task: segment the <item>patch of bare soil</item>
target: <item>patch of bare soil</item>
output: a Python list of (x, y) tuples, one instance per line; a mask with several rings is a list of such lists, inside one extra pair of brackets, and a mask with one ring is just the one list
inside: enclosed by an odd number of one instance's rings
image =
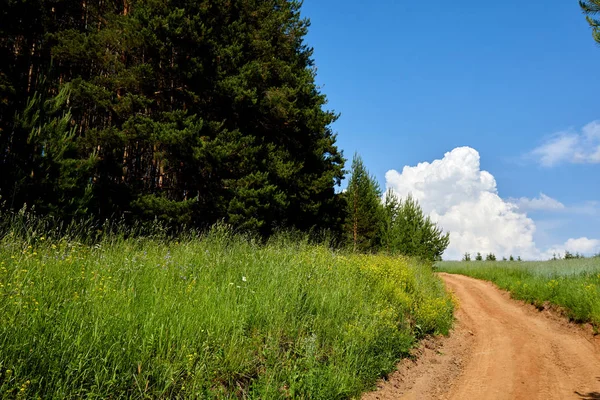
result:
[(511, 299), (507, 293), (500, 290), (490, 283), (458, 275), (440, 274), (447, 286), (459, 300), (456, 328), (448, 338), (437, 338), (424, 341), (411, 359), (403, 360), (396, 371), (387, 380), (379, 382), (378, 390), (364, 395), (362, 399), (517, 399), (600, 399), (600, 338), (593, 336), (590, 328), (583, 327), (570, 323), (551, 310), (539, 312), (535, 307)]

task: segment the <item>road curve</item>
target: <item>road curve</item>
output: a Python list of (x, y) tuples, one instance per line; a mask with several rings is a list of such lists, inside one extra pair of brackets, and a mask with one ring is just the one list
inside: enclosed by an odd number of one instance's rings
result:
[[(449, 338), (443, 338), (440, 347), (412, 365), (401, 364), (398, 371), (390, 376), (388, 380), (379, 384), (379, 390), (365, 395), (362, 399), (447, 399), (458, 400), (481, 399), (509, 399), (513, 400), (536, 399), (600, 399), (600, 341), (582, 329), (559, 318), (541, 313), (532, 307), (511, 299), (508, 295), (490, 283), (459, 275), (439, 274), (448, 288), (458, 298), (457, 326)], [(458, 371), (448, 375), (448, 366), (459, 365)]]
[(511, 300), (490, 283), (458, 275), (440, 274), (448, 288), (458, 297), (465, 325), (474, 333), (474, 341), (470, 354), (470, 358), (460, 377), (447, 397), (453, 399), (600, 399), (600, 352), (592, 341), (565, 325), (536, 313), (517, 302)]

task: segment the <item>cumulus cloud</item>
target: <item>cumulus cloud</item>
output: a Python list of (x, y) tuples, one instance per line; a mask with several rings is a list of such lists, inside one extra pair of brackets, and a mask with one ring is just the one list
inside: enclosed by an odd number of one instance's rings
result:
[(445, 259), (460, 259), (464, 253), (494, 253), (499, 257), (519, 254), (523, 259), (540, 259), (549, 258), (560, 248), (585, 254), (594, 252), (600, 241), (585, 238), (571, 239), (562, 246), (555, 246), (545, 251), (538, 249), (534, 241), (534, 235), (536, 228), (534, 221), (527, 216), (525, 210), (564, 209), (564, 204), (541, 193), (539, 198), (530, 199), (504, 200), (499, 196), (495, 179), (489, 172), (480, 170), (480, 154), (475, 149), (468, 147), (460, 147), (446, 153), (442, 159), (431, 162), (420, 163), (416, 166), (405, 166), (401, 172), (392, 169), (386, 173), (386, 188), (403, 198), (410, 194), (419, 201), (424, 211), (446, 231), (450, 233), (450, 244), (444, 255)]
[(588, 239), (587, 237), (583, 237), (578, 239), (569, 239), (565, 244), (565, 250), (577, 252), (582, 253), (591, 253), (600, 250), (600, 240), (594, 239)]
[(520, 211), (525, 211), (550, 210), (564, 210), (565, 206), (559, 201), (548, 196), (541, 192), (539, 197), (531, 199), (523, 197), (516, 199), (511, 198), (507, 200), (516, 205)]
[(544, 143), (540, 146), (534, 149), (529, 155), (538, 161), (543, 167), (550, 167), (562, 163), (600, 163), (600, 121), (593, 121), (582, 128), (580, 132), (571, 130), (554, 134)]
[(402, 198), (410, 194), (419, 201), (424, 211), (446, 231), (450, 233), (450, 245), (444, 256), (449, 259), (459, 259), (464, 252), (492, 252), (500, 256), (513, 254), (528, 258), (537, 258), (539, 254), (534, 243), (535, 224), (526, 214), (519, 211), (516, 205), (502, 199), (498, 194), (495, 179), (489, 172), (480, 170), (480, 157), (477, 151), (469, 147), (460, 147), (446, 153), (444, 159), (421, 163), (414, 167), (407, 166), (400, 172), (391, 170), (386, 173), (386, 186)]

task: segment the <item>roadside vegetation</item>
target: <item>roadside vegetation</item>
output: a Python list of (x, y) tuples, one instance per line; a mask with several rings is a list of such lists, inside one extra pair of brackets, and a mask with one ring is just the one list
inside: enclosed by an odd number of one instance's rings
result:
[(440, 262), (436, 264), (436, 270), (444, 272), (466, 275), (472, 277), (492, 281), (502, 289), (508, 290), (514, 298), (523, 300), (542, 308), (546, 302), (562, 307), (570, 319), (579, 322), (590, 322), (596, 330), (600, 329), (600, 256), (591, 258), (581, 258), (561, 259), (537, 262), (495, 262), (491, 261), (473, 262)]
[(0, 397), (40, 398), (349, 398), (371, 388), (377, 378), (393, 370), (398, 359), (407, 354), (417, 340), (427, 334), (447, 334), (452, 322), (453, 303), (429, 265), (408, 258), (338, 252), (325, 245), (311, 244), (304, 234), (279, 234), (264, 243), (251, 237), (234, 236), (226, 226), (217, 226), (205, 235), (190, 233), (169, 239), (158, 226), (151, 235), (130, 235), (132, 231), (96, 227), (97, 238), (92, 241), (75, 233), (61, 233), (44, 227), (25, 213), (13, 217), (11, 229), (4, 231), (0, 243)]

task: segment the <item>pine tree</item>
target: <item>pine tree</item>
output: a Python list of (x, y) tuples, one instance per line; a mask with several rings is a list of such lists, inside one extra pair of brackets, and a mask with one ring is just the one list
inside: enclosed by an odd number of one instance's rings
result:
[(353, 160), (351, 170), (351, 176), (346, 193), (347, 205), (346, 235), (354, 251), (365, 252), (376, 250), (379, 244), (379, 238), (378, 236), (383, 218), (383, 208), (380, 201), (381, 193), (379, 186), (375, 178), (371, 176), (365, 167), (361, 157), (355, 153)]
[(23, 112), (17, 115), (14, 124), (14, 132), (27, 137), (28, 157), (24, 160), (17, 172), (19, 176), (13, 193), (15, 197), (27, 196), (33, 200), (29, 205), (42, 212), (54, 214), (63, 218), (87, 214), (89, 201), (91, 197), (90, 172), (95, 162), (94, 155), (87, 159), (78, 159), (77, 154), (77, 142), (74, 138), (75, 130), (71, 125), (71, 112), (62, 108), (68, 102), (70, 91), (69, 85), (65, 85), (57, 95), (46, 100), (38, 93), (33, 94)]
[(600, 43), (600, 20), (593, 17), (600, 13), (600, 0), (586, 0), (584, 1), (580, 1), (579, 3), (582, 10), (586, 15), (586, 19), (593, 30), (593, 37), (596, 42)]
[[(65, 132), (61, 139), (69, 149), (67, 158), (77, 163), (79, 192), (56, 185), (57, 196), (68, 197), (101, 219), (117, 215), (153, 218), (204, 226), (223, 220), (242, 230), (252, 230), (267, 235), (278, 227), (341, 229), (344, 215), (343, 198), (334, 191), (343, 178), (344, 157), (335, 145), (336, 137), (330, 127), (338, 115), (325, 109), (326, 98), (316, 86), (312, 50), (303, 42), (310, 22), (300, 16), (300, 2), (283, 0), (147, 1), (85, 1), (8, 0), (0, 11), (0, 145), (3, 149), (0, 166), (5, 173), (0, 178), (0, 195), (16, 208), (25, 203), (43, 203), (38, 191), (24, 190), (31, 168), (44, 168), (32, 148), (43, 148), (31, 141), (26, 122), (42, 105), (68, 88), (68, 102), (62, 102), (46, 122), (63, 117)], [(59, 182), (70, 181), (72, 169), (58, 168)]]
[(0, 195), (9, 206), (20, 207), (27, 199), (26, 191), (22, 190), (25, 176), (32, 171), (26, 171), (30, 166), (30, 156), (29, 131), (15, 128), (15, 116), (22, 115), (26, 107), (30, 106), (30, 98), (37, 90), (37, 79), (42, 79), (45, 69), (41, 66), (49, 61), (44, 45), (44, 34), (50, 30), (48, 23), (48, 7), (40, 0), (5, 0), (0, 8), (0, 147), (2, 151), (0, 155)]
[(388, 190), (384, 198), (383, 209), (383, 222), (381, 226), (382, 231), (380, 235), (383, 246), (388, 252), (418, 257), (431, 261), (441, 260), (442, 255), (449, 244), (449, 234), (443, 232), (429, 217), (425, 215), (417, 201), (410, 196), (403, 200), (398, 199), (392, 191)]
[(398, 198), (391, 189), (387, 189), (384, 197), (381, 228), (382, 230), (381, 235), (382, 248), (389, 253), (395, 252), (397, 244), (396, 231), (401, 205), (401, 203)]
[(409, 195), (401, 204), (396, 232), (397, 238), (397, 247), (401, 253), (410, 256), (416, 256), (429, 261), (440, 260), (443, 253), (449, 244), (449, 233), (443, 234), (442, 230), (434, 223), (431, 220), (429, 216), (425, 216), (418, 202)]

